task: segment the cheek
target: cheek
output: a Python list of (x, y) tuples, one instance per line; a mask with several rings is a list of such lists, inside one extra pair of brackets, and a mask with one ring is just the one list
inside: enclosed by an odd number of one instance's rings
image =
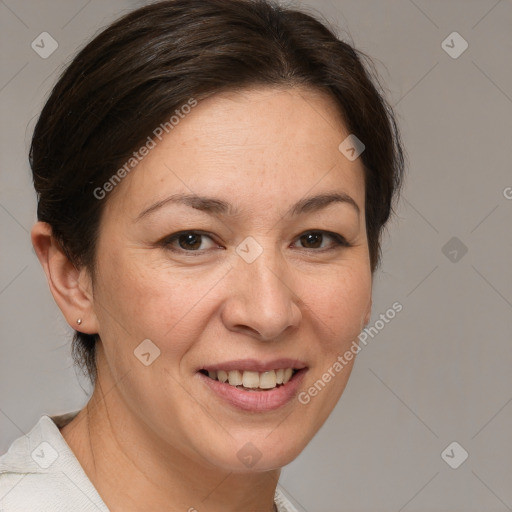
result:
[(108, 312), (102, 315), (100, 323), (105, 336), (113, 340), (123, 339), (131, 352), (142, 340), (149, 339), (164, 353), (171, 352), (175, 356), (186, 351), (193, 341), (198, 338), (208, 320), (217, 292), (216, 286), (220, 284), (225, 273), (225, 269), (217, 268), (206, 271), (177, 270), (164, 263), (150, 264), (146, 258), (129, 255), (124, 258), (112, 258), (111, 263), (104, 268), (100, 301), (108, 305)]
[[(316, 339), (314, 354), (315, 365), (305, 381), (303, 391), (298, 397), (301, 407), (297, 421), (298, 425), (307, 418), (315, 426), (311, 431), (316, 432), (323, 424), (338, 402), (348, 382), (356, 358), (358, 336), (362, 329), (365, 315), (371, 302), (371, 272), (363, 266), (353, 267), (353, 271), (341, 272), (333, 276), (329, 283), (315, 286), (314, 293), (310, 293), (311, 316), (315, 325), (313, 333)], [(297, 428), (296, 435), (300, 435), (300, 429)], [(309, 436), (304, 443), (310, 442)], [(348, 352), (348, 358), (344, 358)]]
[(371, 302), (372, 283), (370, 271), (364, 266), (338, 271), (329, 280), (315, 286), (308, 297), (312, 314), (318, 316), (319, 326), (323, 325), (324, 335), (323, 350), (328, 353), (339, 352), (352, 343), (360, 333), (364, 325), (364, 318)]

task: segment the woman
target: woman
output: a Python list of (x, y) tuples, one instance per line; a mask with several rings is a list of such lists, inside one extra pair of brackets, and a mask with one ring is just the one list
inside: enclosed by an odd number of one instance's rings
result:
[(84, 510), (295, 511), (277, 485), (281, 468), (296, 458), (326, 420), (342, 394), (354, 362), (358, 335), (370, 318), (372, 279), (380, 260), (380, 237), (402, 183), (403, 155), (393, 113), (362, 64), (360, 54), (309, 15), (265, 1), (227, 0), (172, 0), (146, 6), (123, 17), (94, 38), (71, 62), (52, 91), (34, 130), (30, 158), (38, 201), (38, 220), (30, 235), (51, 291), (67, 322), (76, 330), (72, 352), (95, 386), (84, 409), (61, 417), (43, 416), (27, 436), (16, 440), (0, 461), (0, 492), (3, 510)]

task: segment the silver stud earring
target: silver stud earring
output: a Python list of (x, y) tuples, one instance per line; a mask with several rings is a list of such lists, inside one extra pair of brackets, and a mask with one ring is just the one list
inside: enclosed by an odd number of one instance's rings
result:
[(80, 318), (77, 319), (77, 324), (80, 325), (82, 324), (82, 319)]

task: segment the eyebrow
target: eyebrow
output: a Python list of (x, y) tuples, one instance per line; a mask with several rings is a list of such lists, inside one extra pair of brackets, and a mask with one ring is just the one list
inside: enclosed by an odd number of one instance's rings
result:
[[(223, 200), (211, 197), (202, 196), (187, 194), (175, 194), (155, 203), (142, 211), (135, 220), (135, 223), (166, 205), (171, 204), (183, 204), (190, 207), (207, 213), (214, 216), (227, 216), (234, 217), (240, 214), (238, 210), (231, 204)], [(293, 205), (286, 216), (297, 216), (304, 213), (318, 211), (334, 203), (343, 203), (351, 205), (355, 210), (359, 217), (360, 213), (360, 208), (354, 199), (349, 195), (343, 192), (332, 192), (309, 197), (302, 199)]]

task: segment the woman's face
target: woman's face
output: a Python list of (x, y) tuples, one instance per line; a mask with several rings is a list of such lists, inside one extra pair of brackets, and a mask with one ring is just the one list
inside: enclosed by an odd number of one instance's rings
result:
[[(255, 88), (242, 92), (218, 94), (198, 104), (164, 137), (106, 199), (98, 243), (93, 305), (101, 339), (98, 364), (100, 382), (116, 384), (108, 396), (153, 438), (199, 463), (236, 472), (259, 471), (281, 467), (295, 458), (320, 428), (343, 393), (354, 360), (346, 361), (341, 370), (335, 364), (353, 345), (370, 314), (372, 280), (365, 226), (365, 191), (361, 159), (350, 161), (337, 149), (348, 134), (330, 98), (306, 89)], [(249, 391), (212, 378), (227, 378), (235, 385), (239, 377), (245, 385), (266, 388)], [(274, 387), (277, 378), (288, 377), (285, 368), (302, 369), (285, 384)]]

